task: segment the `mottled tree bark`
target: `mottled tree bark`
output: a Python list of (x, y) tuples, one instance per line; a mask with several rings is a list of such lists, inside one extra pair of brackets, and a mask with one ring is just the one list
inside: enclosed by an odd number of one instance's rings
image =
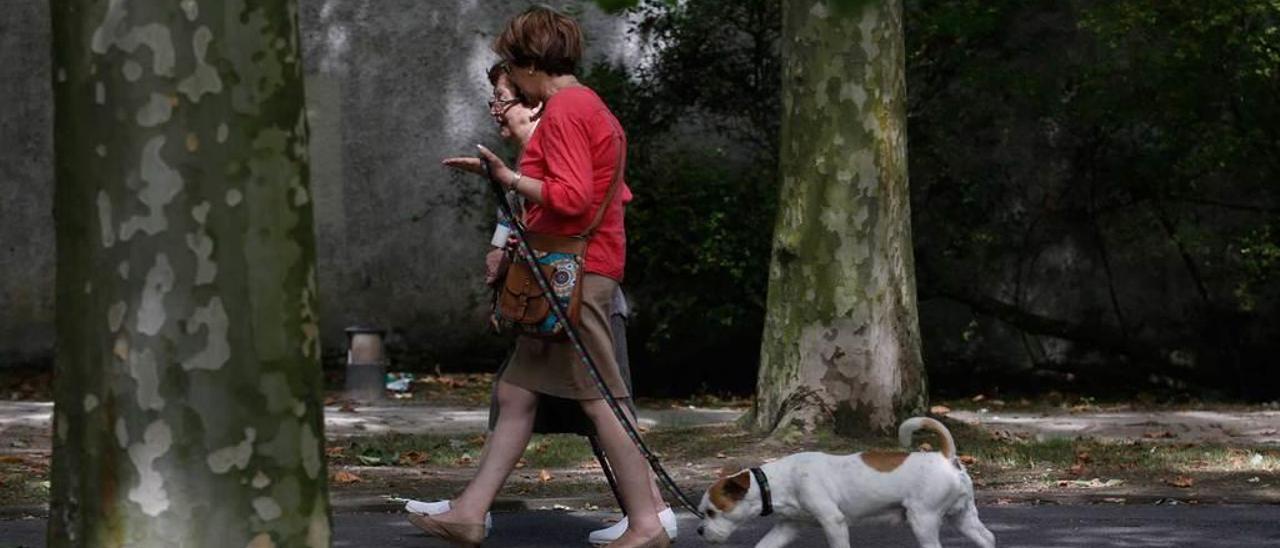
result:
[(795, 427), (808, 430), (832, 422), (838, 432), (884, 431), (925, 407), (927, 398), (918, 331), (906, 159), (905, 74), (901, 0), (785, 0), (782, 47), (784, 85), (781, 162), (782, 190), (771, 265), (767, 310), (754, 421), (764, 431)]
[(330, 529), (324, 461), (312, 218), (307, 173), (307, 135), (295, 0), (98, 0), (54, 0), (54, 87), (56, 98), (57, 353), (49, 546), (181, 546), (204, 547), (329, 546)]

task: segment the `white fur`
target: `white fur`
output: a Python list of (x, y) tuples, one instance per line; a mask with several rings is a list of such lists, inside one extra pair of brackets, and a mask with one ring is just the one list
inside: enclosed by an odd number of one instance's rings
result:
[[(849, 548), (849, 526), (854, 523), (877, 522), (908, 523), (922, 548), (940, 548), (939, 529), (945, 520), (982, 548), (995, 548), (995, 537), (979, 520), (974, 498), (972, 482), (963, 467), (954, 457), (954, 443), (945, 427), (932, 419), (910, 419), (901, 426), (900, 437), (907, 446), (915, 429), (926, 428), (944, 436), (952, 450), (950, 456), (935, 452), (912, 452), (899, 467), (889, 472), (880, 472), (867, 465), (859, 453), (843, 456), (809, 452), (791, 455), (762, 466), (771, 489), (773, 509), (779, 521), (757, 544), (755, 548), (781, 548), (794, 540), (804, 525), (815, 523), (823, 528), (830, 548)], [(710, 543), (724, 542), (741, 523), (759, 516), (762, 507), (760, 487), (753, 476), (747, 494), (728, 512), (722, 512), (711, 504), (709, 491), (702, 499), (700, 510), (707, 514), (697, 530)]]

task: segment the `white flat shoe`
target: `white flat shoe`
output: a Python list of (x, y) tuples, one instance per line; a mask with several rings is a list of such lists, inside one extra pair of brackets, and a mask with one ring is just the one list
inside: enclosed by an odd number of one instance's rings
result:
[[(588, 542), (594, 545), (604, 545), (615, 541), (625, 533), (628, 527), (628, 519), (624, 516), (621, 520), (610, 527), (590, 532)], [(678, 530), (677, 520), (673, 510), (669, 507), (658, 513), (659, 520), (665, 530), (670, 541), (674, 542), (677, 538)]]
[[(451, 504), (449, 500), (431, 501), (427, 501), (409, 500), (405, 505), (405, 511), (414, 514), (432, 516), (444, 513), (451, 509)], [(484, 521), (485, 531), (485, 537), (490, 536), (492, 529), (492, 520), (491, 513), (486, 513)]]

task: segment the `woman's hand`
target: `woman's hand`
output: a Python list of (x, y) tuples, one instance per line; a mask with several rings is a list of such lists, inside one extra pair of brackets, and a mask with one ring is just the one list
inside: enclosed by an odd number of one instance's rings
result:
[(491, 173), (505, 187), (509, 187), (513, 178), (515, 177), (515, 172), (506, 166), (505, 162), (497, 155), (482, 145), (477, 145), (481, 158), (471, 157), (457, 157), (444, 159), (442, 163), (448, 167), (475, 174), (484, 175), (484, 162), (488, 162)]
[(482, 160), (475, 157), (455, 157), (443, 160), (443, 165), (466, 172), (480, 175), (484, 175)]
[(508, 266), (507, 261), (507, 254), (503, 248), (494, 248), (487, 253), (485, 259), (485, 284), (489, 286), (493, 286), (504, 272)]

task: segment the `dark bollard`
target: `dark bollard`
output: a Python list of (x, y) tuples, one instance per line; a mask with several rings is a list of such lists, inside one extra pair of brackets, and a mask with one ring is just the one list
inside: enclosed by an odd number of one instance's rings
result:
[(345, 395), (348, 399), (366, 402), (379, 401), (385, 398), (386, 355), (383, 340), (386, 330), (364, 326), (355, 326), (346, 329), (349, 347), (346, 369)]

